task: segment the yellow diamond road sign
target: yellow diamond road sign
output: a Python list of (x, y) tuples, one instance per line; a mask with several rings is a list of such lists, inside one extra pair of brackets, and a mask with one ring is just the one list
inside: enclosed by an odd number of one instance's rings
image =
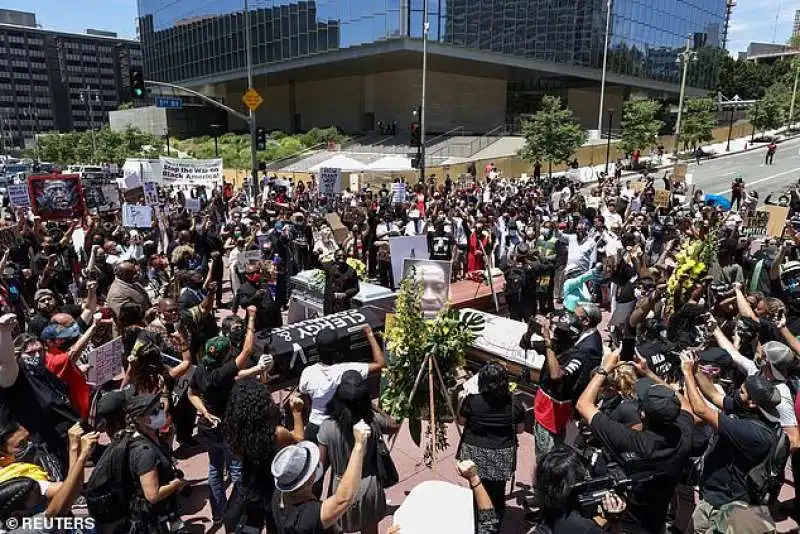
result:
[(256, 110), (263, 102), (263, 99), (255, 89), (251, 88), (243, 95), (242, 99), (243, 103), (252, 111)]

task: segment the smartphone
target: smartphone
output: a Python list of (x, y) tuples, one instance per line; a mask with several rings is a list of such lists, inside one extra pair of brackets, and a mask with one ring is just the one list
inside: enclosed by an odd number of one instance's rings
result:
[(635, 345), (636, 341), (635, 337), (623, 337), (622, 342), (620, 356), (620, 361), (635, 361)]

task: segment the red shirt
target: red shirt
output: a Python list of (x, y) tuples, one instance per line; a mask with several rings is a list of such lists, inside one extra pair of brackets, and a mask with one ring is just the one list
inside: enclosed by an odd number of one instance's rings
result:
[(88, 418), (90, 400), (90, 388), (84, 376), (75, 364), (71, 360), (68, 353), (56, 348), (50, 348), (46, 354), (45, 360), (45, 364), (48, 369), (62, 380), (67, 386), (71, 404), (73, 408), (84, 419)]

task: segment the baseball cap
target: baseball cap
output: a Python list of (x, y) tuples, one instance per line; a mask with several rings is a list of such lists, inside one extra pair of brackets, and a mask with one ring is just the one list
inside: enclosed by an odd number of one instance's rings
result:
[(731, 366), (733, 362), (730, 354), (725, 350), (719, 347), (711, 347), (700, 352), (698, 360), (703, 363), (717, 366), (721, 368), (727, 368)]
[(316, 340), (316, 346), (318, 353), (323, 354), (338, 353), (339, 343), (339, 336), (337, 332), (330, 328), (324, 328), (317, 333)]
[(769, 341), (762, 346), (769, 366), (775, 380), (781, 381), (785, 381), (789, 370), (794, 360), (794, 356), (790, 348), (784, 344), (778, 341)]
[(123, 390), (113, 390), (104, 394), (98, 399), (95, 412), (95, 422), (96, 426), (110, 419), (118, 419), (124, 412), (126, 401), (129, 395)]
[(320, 453), (317, 445), (309, 441), (302, 441), (297, 444), (287, 447), (277, 453), (272, 462), (271, 471), (275, 481), (275, 486), (278, 491), (286, 493), (294, 491), (302, 486), (316, 473), (320, 458)]
[(337, 396), (347, 401), (353, 402), (369, 396), (369, 392), (366, 381), (357, 370), (349, 370), (344, 373), (341, 378), (340, 384), (337, 389)]
[(49, 324), (42, 332), (41, 339), (45, 340), (60, 339), (72, 339), (80, 337), (82, 333), (79, 325), (74, 321), (70, 326), (66, 326), (56, 323)]
[(675, 420), (680, 413), (681, 405), (676, 393), (672, 389), (665, 385), (656, 383), (651, 379), (645, 377), (639, 379), (636, 384), (635, 390), (641, 406), (648, 418), (658, 423), (669, 423)]
[(36, 291), (34, 297), (34, 301), (38, 302), (41, 298), (48, 296), (54, 298), (55, 300), (55, 295), (53, 291), (48, 289), (41, 289)]
[(136, 395), (126, 399), (124, 406), (126, 412), (133, 417), (139, 417), (153, 414), (157, 411), (156, 408), (159, 404), (160, 396), (155, 394), (146, 394), (144, 395)]
[(781, 403), (781, 398), (780, 393), (770, 381), (764, 377), (758, 374), (754, 374), (747, 377), (744, 382), (746, 390), (750, 399), (758, 408), (761, 413), (768, 421), (775, 422), (779, 421), (778, 414), (776, 408)]

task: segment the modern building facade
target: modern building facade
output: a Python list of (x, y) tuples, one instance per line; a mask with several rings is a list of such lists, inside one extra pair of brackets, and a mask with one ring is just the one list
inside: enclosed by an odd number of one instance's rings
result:
[(0, 9), (0, 21), (11, 21), (0, 25), (0, 135), (3, 141), (0, 148), (21, 147), (38, 133), (53, 131), (83, 130), (107, 123), (109, 111), (117, 109), (122, 102), (128, 99), (129, 90), (128, 69), (133, 66), (142, 67), (142, 54), (139, 42), (120, 38), (110, 32), (87, 30), (87, 34), (71, 34), (37, 28), (34, 14)]
[[(689, 73), (690, 92), (705, 93), (716, 85), (719, 54), (725, 42), (732, 0), (502, 0), (429, 0), (428, 131), (441, 132), (458, 126), (478, 133), (536, 110), (543, 94), (560, 94), (586, 126), (596, 125), (604, 52), (607, 8), (611, 8), (606, 107), (619, 109), (631, 92), (669, 99), (678, 93), (680, 73), (676, 60), (688, 37), (699, 54)], [(419, 105), (424, 0), (265, 0), (249, 11), (256, 88), (266, 100), (257, 115), (263, 125), (292, 131), (331, 123), (349, 131), (372, 129), (378, 120), (407, 125), (412, 109)], [(187, 85), (226, 100), (229, 105), (240, 105), (239, 99), (246, 88), (245, 19), (240, 0), (213, 0), (199, 3), (188, 0), (139, 0), (139, 25), (147, 78)]]

